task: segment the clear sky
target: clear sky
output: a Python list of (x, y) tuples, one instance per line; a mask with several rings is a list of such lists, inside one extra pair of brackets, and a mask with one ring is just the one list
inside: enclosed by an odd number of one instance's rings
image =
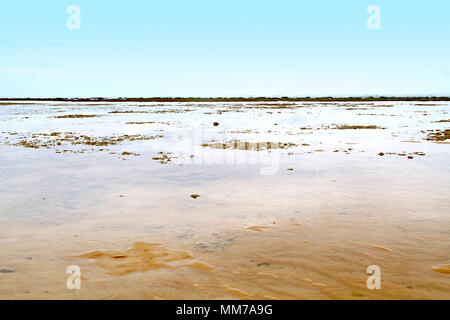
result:
[[(450, 95), (450, 1), (446, 0), (343, 0), (339, 1), (263, 0), (177, 0), (163, 1), (45, 0), (33, 1), (16, 0), (0, 2), (0, 97), (35, 97), (202, 96), (296, 96), (397, 95)], [(77, 5), (81, 10), (81, 29), (67, 29), (68, 5)], [(366, 22), (370, 15), (366, 11), (370, 5), (378, 5), (381, 11), (381, 29), (368, 29)]]

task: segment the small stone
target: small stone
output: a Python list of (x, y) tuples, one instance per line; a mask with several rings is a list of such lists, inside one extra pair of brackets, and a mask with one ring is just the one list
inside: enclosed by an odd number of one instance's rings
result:
[(4, 274), (9, 273), (13, 273), (14, 271), (15, 270), (7, 269), (2, 269), (1, 268), (0, 273), (6, 273)]
[(194, 199), (196, 199), (201, 196), (197, 194), (191, 194), (190, 197)]
[(219, 126), (219, 123), (218, 122), (214, 122), (213, 125), (214, 126)]
[(269, 266), (270, 264), (266, 262), (261, 262), (263, 263), (258, 263), (257, 266)]

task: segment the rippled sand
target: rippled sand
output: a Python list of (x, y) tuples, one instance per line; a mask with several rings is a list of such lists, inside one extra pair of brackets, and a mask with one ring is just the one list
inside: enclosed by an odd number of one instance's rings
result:
[[(450, 299), (450, 172), (449, 103), (380, 102), (368, 103), (82, 103), (53, 103), (0, 104), (0, 202), (0, 299), (392, 299)], [(81, 290), (66, 289), (66, 267), (77, 264), (81, 270)], [(372, 265), (380, 266), (381, 290), (368, 290), (366, 269)]]

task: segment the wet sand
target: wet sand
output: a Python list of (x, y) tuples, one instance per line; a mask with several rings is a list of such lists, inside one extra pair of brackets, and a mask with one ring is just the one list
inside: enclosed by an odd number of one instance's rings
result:
[[(231, 103), (97, 103), (43, 102), (0, 105), (0, 178), (0, 298), (7, 299), (450, 299), (450, 140), (448, 136), (450, 103), (446, 102), (407, 102), (275, 103), (271, 102)], [(66, 267), (77, 264), (81, 270), (81, 290), (68, 290)], [(381, 268), (381, 290), (369, 290), (366, 284), (370, 264)]]

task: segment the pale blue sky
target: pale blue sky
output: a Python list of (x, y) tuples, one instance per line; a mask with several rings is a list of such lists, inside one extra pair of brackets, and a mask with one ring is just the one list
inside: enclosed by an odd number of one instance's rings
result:
[[(0, 3), (0, 97), (82, 97), (103, 96), (107, 97), (128, 96), (247, 96), (400, 95), (450, 95), (450, 0), (410, 1), (403, 0), (371, 1), (360, 0), (324, 1), (280, 0), (276, 1), (230, 0), (113, 1), (93, 0), (52, 1), (48, 0), (32, 1), (14, 0)], [(78, 5), (81, 9), (81, 30), (69, 30), (66, 26), (68, 5)], [(369, 30), (366, 25), (368, 5), (378, 5), (381, 10), (381, 30)]]

